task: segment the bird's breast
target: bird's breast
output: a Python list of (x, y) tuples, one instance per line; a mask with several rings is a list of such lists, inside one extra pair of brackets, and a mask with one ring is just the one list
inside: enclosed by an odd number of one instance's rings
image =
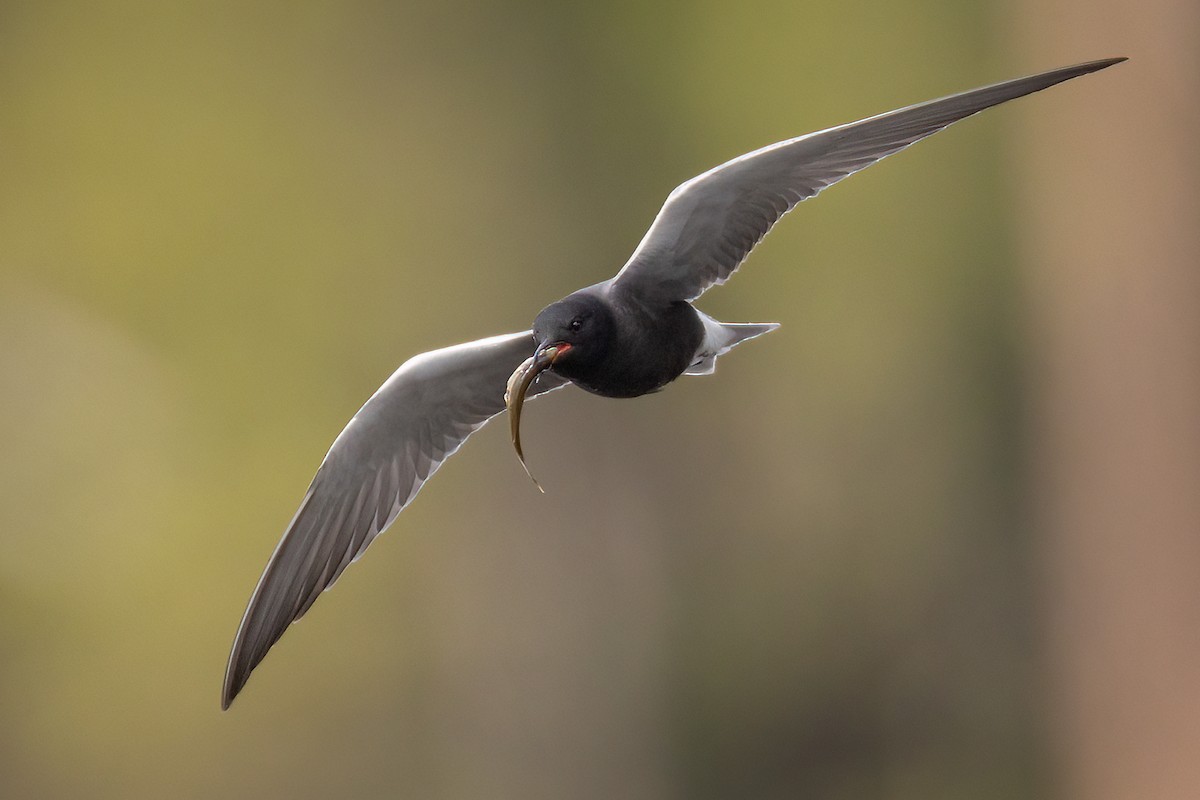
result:
[(617, 398), (631, 398), (658, 391), (678, 377), (690, 366), (703, 339), (703, 324), (697, 312), (687, 303), (675, 303), (662, 309), (619, 308), (615, 316), (615, 334), (603, 357), (592, 363), (568, 364), (566, 360), (553, 368), (585, 390), (598, 395)]

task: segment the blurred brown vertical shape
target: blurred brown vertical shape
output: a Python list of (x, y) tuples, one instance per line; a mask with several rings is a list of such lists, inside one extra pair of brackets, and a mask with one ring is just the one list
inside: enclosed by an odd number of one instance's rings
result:
[(1028, 339), (1032, 358), (1030, 442), (1035, 508), (1045, 561), (1049, 714), (1062, 795), (1071, 798), (1195, 798), (1200, 792), (1200, 196), (1200, 57), (1200, 4), (1192, 0), (1028, 0), (1017, 6), (1017, 51), (1031, 70), (1089, 58), (1126, 55), (1131, 61), (1066, 87), (1050, 98), (1022, 136), (1023, 147), (1011, 156), (1020, 166), (1017, 192), (1032, 324)]

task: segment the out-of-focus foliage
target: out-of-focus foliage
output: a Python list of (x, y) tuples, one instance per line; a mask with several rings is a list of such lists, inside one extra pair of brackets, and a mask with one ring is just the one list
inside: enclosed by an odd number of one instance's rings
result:
[[(723, 160), (778, 139), (1055, 64), (1004, 58), (988, 5), (929, 0), (901, 4), (735, 3), (4, 3), (0, 15), (0, 793), (7, 797), (1025, 797), (1045, 791), (1027, 527), (1018, 486), (1021, 368), (1004, 132), (1073, 84), (986, 114), (840, 185), (785, 220), (734, 281), (700, 303), (721, 319), (784, 322), (781, 331), (739, 350), (709, 379), (685, 379), (657, 396), (619, 403), (565, 391), (528, 409), (526, 449), (549, 494), (538, 496), (520, 470), (498, 425), (472, 440), (379, 542), (275, 649), (228, 714), (217, 711), (223, 662), (246, 598), (327, 445), (360, 403), (407, 356), (436, 346), (524, 328), (543, 304), (617, 270), (673, 185)], [(1061, 63), (1116, 53), (1065, 53)]]

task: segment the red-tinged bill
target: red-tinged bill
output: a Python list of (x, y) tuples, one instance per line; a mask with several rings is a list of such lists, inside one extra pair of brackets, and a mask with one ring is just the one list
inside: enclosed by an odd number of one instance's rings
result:
[(520, 440), (520, 425), (521, 413), (527, 391), (539, 374), (551, 366), (560, 356), (572, 347), (568, 344), (562, 343), (541, 348), (514, 371), (508, 380), (505, 395), (505, 404), (510, 416), (511, 433), (513, 445), (522, 466), (539, 491), (545, 492), (530, 471), (525, 461)]

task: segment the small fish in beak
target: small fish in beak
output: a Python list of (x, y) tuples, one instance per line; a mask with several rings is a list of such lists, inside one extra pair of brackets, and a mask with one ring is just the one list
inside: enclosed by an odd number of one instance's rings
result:
[(520, 424), (521, 412), (527, 391), (539, 374), (550, 367), (563, 354), (572, 348), (570, 344), (560, 343), (539, 347), (534, 356), (526, 360), (512, 374), (507, 383), (505, 395), (505, 404), (510, 416), (511, 434), (514, 447), (522, 466), (539, 491), (545, 492), (534, 477), (526, 464), (520, 440)]

